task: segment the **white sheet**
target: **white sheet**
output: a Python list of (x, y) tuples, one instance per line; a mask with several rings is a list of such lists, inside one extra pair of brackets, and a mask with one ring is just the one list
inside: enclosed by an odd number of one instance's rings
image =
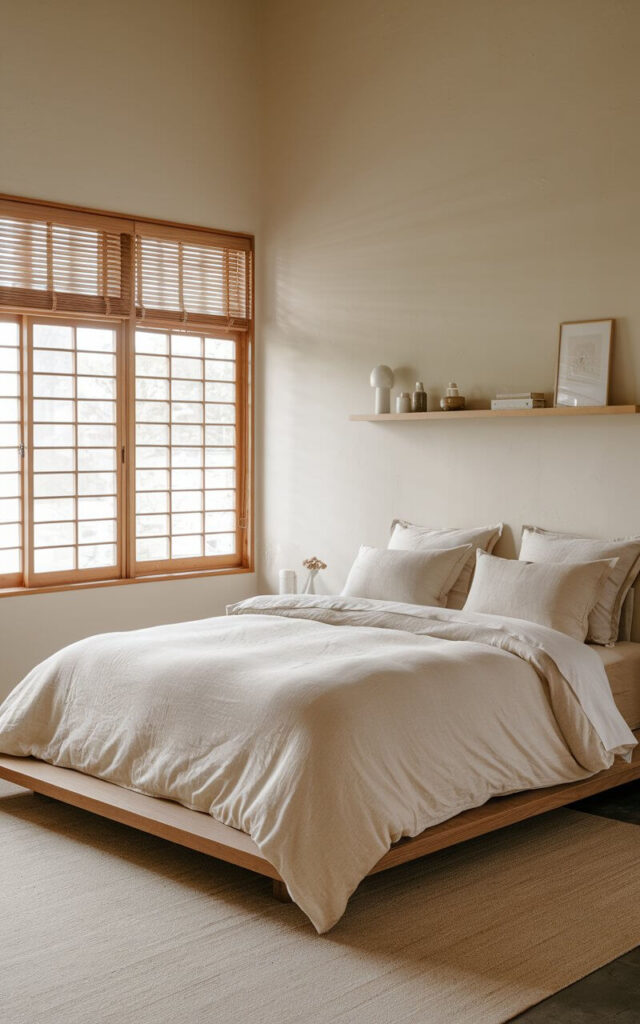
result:
[(31, 672), (0, 709), (0, 751), (18, 756), (30, 755), (146, 793), (171, 798), (249, 833), (283, 878), (291, 894), (320, 932), (328, 930), (343, 914), (349, 895), (392, 843), (503, 793), (578, 779), (611, 765), (615, 753), (628, 755), (635, 739), (615, 708), (600, 658), (587, 647), (553, 630), (512, 619), (372, 601), (312, 597), (258, 597), (231, 608), (232, 616), (89, 638), (60, 651)]

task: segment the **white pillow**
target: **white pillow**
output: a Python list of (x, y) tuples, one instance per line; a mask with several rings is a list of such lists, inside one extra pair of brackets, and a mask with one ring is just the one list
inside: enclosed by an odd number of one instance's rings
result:
[(468, 594), (475, 566), (475, 551), (480, 548), (490, 554), (501, 536), (503, 527), (502, 523), (490, 527), (436, 530), (420, 526), (401, 520), (394, 520), (388, 548), (398, 550), (428, 550), (449, 548), (470, 543), (471, 549), (461, 573), (450, 592), (447, 601), (447, 608), (463, 609)]
[(458, 547), (424, 552), (394, 551), (363, 546), (359, 550), (342, 591), (343, 596), (357, 597), (443, 607), (450, 589), (460, 573), (468, 557), (470, 544)]
[(617, 558), (617, 564), (610, 574), (589, 617), (587, 641), (599, 644), (614, 644), (618, 638), (622, 605), (629, 590), (640, 570), (640, 537), (615, 540), (601, 540), (549, 531), (526, 525), (522, 532), (520, 559), (528, 562), (551, 563), (583, 562)]
[(580, 563), (534, 563), (495, 557), (479, 550), (477, 554), (476, 572), (464, 610), (522, 619), (543, 625), (567, 634), (582, 642), (587, 634), (589, 614), (597, 601), (607, 578), (617, 559)]

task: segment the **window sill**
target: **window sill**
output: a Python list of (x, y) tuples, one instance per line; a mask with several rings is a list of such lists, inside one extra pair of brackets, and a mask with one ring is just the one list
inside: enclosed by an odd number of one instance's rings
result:
[(250, 574), (254, 572), (254, 568), (243, 566), (234, 567), (142, 576), (131, 578), (124, 578), (64, 584), (42, 587), (17, 587), (0, 589), (0, 598), (78, 590), (78, 591), (106, 587), (115, 587), (125, 585), (157, 582), (161, 581), (191, 579), (222, 576), (238, 574)]

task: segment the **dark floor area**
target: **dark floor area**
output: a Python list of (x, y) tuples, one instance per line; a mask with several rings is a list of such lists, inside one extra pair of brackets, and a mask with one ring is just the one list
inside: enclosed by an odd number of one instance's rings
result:
[[(518, 1016), (515, 1020), (524, 1024), (640, 1024), (640, 946)], [(571, 805), (573, 809), (640, 825), (640, 779), (623, 786), (594, 796)]]

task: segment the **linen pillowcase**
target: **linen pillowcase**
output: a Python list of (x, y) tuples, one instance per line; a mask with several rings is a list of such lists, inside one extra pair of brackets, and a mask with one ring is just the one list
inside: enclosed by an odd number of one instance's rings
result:
[(443, 607), (450, 589), (460, 573), (468, 557), (470, 545), (464, 545), (453, 548), (425, 552), (397, 551), (361, 546), (342, 591), (342, 596), (357, 597)]
[(392, 534), (388, 545), (388, 549), (401, 550), (427, 550), (449, 548), (467, 544), (471, 544), (471, 550), (461, 573), (451, 589), (447, 601), (447, 608), (462, 609), (468, 595), (475, 567), (475, 551), (479, 549), (491, 553), (502, 534), (503, 523), (488, 527), (461, 529), (448, 529), (438, 530), (424, 527), (401, 520), (394, 520), (392, 524)]
[(587, 641), (599, 644), (612, 644), (617, 642), (623, 601), (640, 570), (640, 537), (607, 541), (548, 531), (533, 526), (525, 525), (522, 532), (521, 548), (519, 557), (522, 561), (541, 563), (555, 563), (583, 562), (617, 558), (617, 564), (610, 574), (590, 615)]
[(552, 628), (583, 642), (587, 634), (589, 615), (601, 592), (605, 581), (616, 563), (616, 559), (579, 563), (534, 563), (500, 558), (478, 551), (475, 575), (464, 611), (479, 612), (522, 619)]

